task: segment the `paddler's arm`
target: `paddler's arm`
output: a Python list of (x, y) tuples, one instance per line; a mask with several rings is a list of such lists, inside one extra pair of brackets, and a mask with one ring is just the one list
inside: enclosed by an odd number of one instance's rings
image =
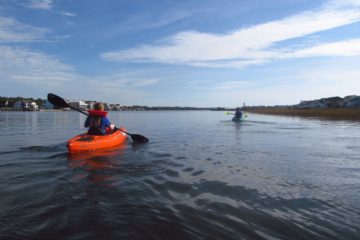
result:
[(84, 122), (84, 126), (85, 128), (89, 127), (90, 122), (90, 118), (89, 115), (86, 119), (85, 124)]

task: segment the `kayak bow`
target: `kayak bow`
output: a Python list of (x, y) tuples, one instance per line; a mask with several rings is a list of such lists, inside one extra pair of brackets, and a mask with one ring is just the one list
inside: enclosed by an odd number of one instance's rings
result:
[(237, 122), (241, 122), (242, 120), (242, 118), (233, 117), (232, 120), (232, 121)]

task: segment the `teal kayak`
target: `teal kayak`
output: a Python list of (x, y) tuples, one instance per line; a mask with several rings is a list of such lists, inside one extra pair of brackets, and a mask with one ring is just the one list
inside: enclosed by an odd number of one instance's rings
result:
[(242, 118), (234, 117), (233, 116), (232, 121), (237, 122), (241, 122), (242, 120)]

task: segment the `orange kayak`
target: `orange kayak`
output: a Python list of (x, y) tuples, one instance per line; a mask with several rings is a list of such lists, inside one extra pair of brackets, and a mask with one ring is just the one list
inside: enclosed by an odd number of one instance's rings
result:
[[(100, 136), (94, 135), (81, 134), (70, 139), (67, 143), (68, 152), (71, 153), (76, 153), (88, 151), (93, 151), (103, 149), (113, 148), (118, 146), (122, 144), (127, 139), (126, 134), (120, 131), (115, 131), (114, 133)], [(121, 130), (126, 131), (126, 129), (124, 128), (120, 128)]]

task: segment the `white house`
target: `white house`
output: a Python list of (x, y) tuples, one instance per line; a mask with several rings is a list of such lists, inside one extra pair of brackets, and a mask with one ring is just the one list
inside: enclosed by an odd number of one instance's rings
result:
[(15, 102), (13, 107), (16, 109), (30, 110), (34, 111), (39, 110), (39, 107), (36, 102), (31, 102), (20, 100), (16, 102)]
[(39, 109), (39, 107), (36, 102), (30, 102), (29, 105), (29, 109), (33, 111), (38, 111)]
[(69, 105), (73, 107), (81, 110), (86, 111), (88, 106), (84, 101), (80, 100), (81, 101), (72, 101), (68, 102)]

